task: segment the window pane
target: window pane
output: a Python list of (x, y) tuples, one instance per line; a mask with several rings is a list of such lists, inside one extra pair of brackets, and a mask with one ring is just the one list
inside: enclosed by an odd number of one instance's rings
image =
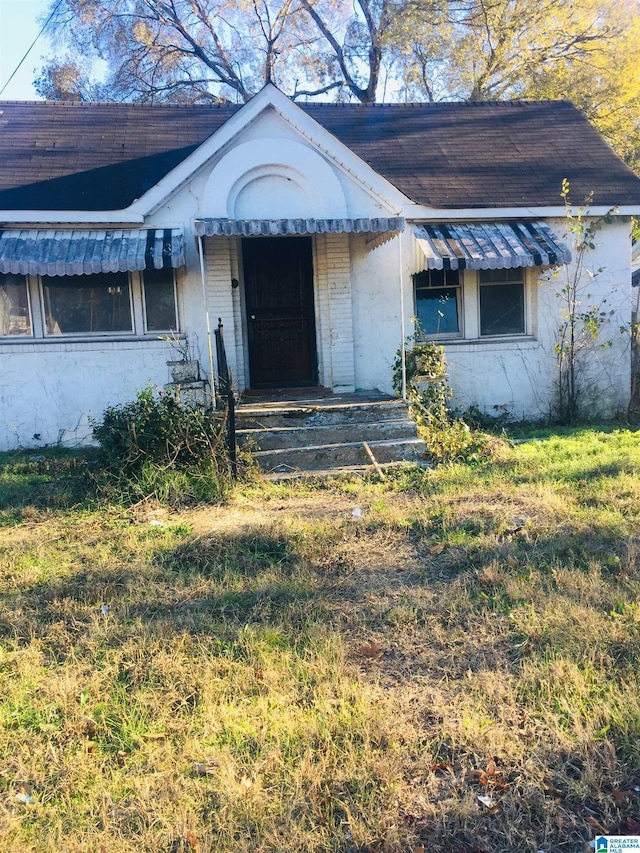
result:
[(459, 286), (459, 270), (423, 270), (413, 276), (416, 288), (433, 287)]
[(177, 330), (176, 303), (175, 297), (174, 274), (172, 269), (162, 269), (158, 270), (145, 270), (143, 276), (146, 319), (146, 327), (148, 331), (166, 331)]
[(132, 319), (128, 273), (107, 273), (90, 275), (50, 277), (46, 276), (42, 277), (46, 327), (47, 334), (115, 332), (132, 332)]
[(497, 335), (520, 334), (525, 333), (524, 316), (524, 283), (519, 283), (508, 284), (480, 285), (480, 315), (481, 335)]
[(456, 333), (459, 331), (457, 298), (458, 289), (454, 287), (444, 288), (433, 288), (420, 289), (416, 290), (416, 311), (420, 327), (427, 336)]
[(17, 335), (31, 335), (31, 325), (26, 277), (21, 275), (5, 274), (0, 274), (0, 335), (4, 336)]

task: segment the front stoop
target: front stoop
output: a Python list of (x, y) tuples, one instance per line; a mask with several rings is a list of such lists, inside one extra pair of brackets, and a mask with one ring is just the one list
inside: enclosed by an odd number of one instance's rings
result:
[(336, 395), (326, 399), (299, 400), (255, 401), (244, 403), (237, 408), (238, 443), (250, 449), (261, 470), (272, 479), (284, 479), (305, 475), (320, 476), (341, 473), (354, 473), (373, 468), (364, 446), (365, 441), (382, 468), (405, 462), (424, 464), (427, 447), (417, 436), (416, 424), (409, 417), (407, 405), (402, 401), (389, 398), (353, 395), (342, 397)]

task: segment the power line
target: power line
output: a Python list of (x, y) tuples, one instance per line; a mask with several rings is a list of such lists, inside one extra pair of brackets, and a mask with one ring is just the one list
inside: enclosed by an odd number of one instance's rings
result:
[(41, 36), (56, 13), (58, 9), (62, 4), (63, 0), (59, 0), (55, 7), (39, 32), (25, 53), (0, 91), (0, 96), (2, 95), (9, 84), (27, 57), (38, 40)]

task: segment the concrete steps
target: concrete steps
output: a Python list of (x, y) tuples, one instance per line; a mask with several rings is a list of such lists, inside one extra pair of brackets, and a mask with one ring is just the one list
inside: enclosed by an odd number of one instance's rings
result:
[(362, 443), (366, 441), (380, 466), (397, 464), (403, 461), (420, 463), (426, 455), (426, 445), (417, 436), (415, 423), (411, 420), (405, 402), (390, 399), (374, 400), (359, 400), (352, 395), (344, 402), (337, 397), (307, 405), (300, 401), (243, 404), (237, 408), (238, 443), (252, 450), (259, 467), (268, 475), (289, 478), (306, 474), (324, 476), (334, 473), (366, 470), (373, 465)]

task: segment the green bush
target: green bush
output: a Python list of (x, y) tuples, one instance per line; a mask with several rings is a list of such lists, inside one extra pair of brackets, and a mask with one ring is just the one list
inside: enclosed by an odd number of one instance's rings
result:
[[(449, 385), (444, 348), (431, 341), (419, 341), (417, 333), (406, 341), (408, 345), (405, 354), (407, 396), (421, 436), (425, 440), (431, 460), (441, 463), (459, 461), (474, 462), (493, 454), (490, 448), (492, 444), (484, 433), (471, 428), (463, 419), (455, 417), (448, 405), (453, 393)], [(402, 354), (399, 350), (393, 366), (393, 383), (397, 394), (402, 392)]]
[(228, 490), (230, 479), (224, 425), (219, 417), (198, 405), (181, 402), (178, 390), (162, 391), (147, 387), (137, 394), (135, 401), (110, 407), (105, 410), (101, 422), (93, 424), (93, 433), (100, 446), (99, 454), (100, 474), (98, 478), (102, 493), (111, 499), (136, 500), (151, 496), (170, 504), (217, 500)]

